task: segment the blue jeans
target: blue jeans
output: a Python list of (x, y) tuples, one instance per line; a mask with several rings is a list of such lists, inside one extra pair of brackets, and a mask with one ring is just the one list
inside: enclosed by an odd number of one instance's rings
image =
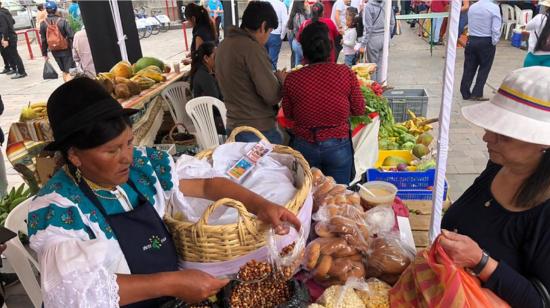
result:
[(468, 12), (466, 11), (467, 12), (462, 12), (460, 13), (459, 26), (459, 30), (458, 35), (460, 35), (464, 32), (465, 28), (468, 23)]
[(351, 67), (356, 64), (356, 54), (352, 54), (354, 55), (345, 55), (344, 61), (347, 66), (350, 67)]
[(291, 143), (291, 147), (300, 152), (312, 167), (318, 167), (326, 176), (331, 176), (335, 179), (337, 183), (346, 185), (350, 183), (353, 166), (353, 154), (352, 145), (350, 139), (335, 138), (326, 140), (321, 142), (311, 143), (299, 137), (295, 137)]
[(268, 52), (269, 56), (271, 60), (273, 70), (277, 70), (277, 64), (280, 51), (282, 44), (282, 42), (280, 34), (270, 34), (269, 38), (265, 46)]
[(303, 52), (301, 44), (299, 43), (297, 39), (293, 39), (291, 44), (292, 50), (294, 54), (294, 64), (295, 66), (300, 65), (302, 64), (303, 58)]
[[(283, 140), (283, 139), (277, 128), (272, 128), (272, 129), (265, 131), (261, 131), (262, 134), (273, 144), (282, 144)], [(235, 138), (237, 142), (246, 142), (248, 143), (253, 142), (257, 142), (260, 140), (255, 134), (248, 132), (243, 132), (238, 134)], [(231, 128), (228, 132), (228, 135), (230, 135), (232, 130)]]

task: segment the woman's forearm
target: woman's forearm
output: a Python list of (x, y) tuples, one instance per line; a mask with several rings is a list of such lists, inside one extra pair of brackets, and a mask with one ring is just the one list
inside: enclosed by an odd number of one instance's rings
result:
[(494, 260), (493, 258), (489, 258), (487, 265), (484, 268), (478, 276), (479, 277), (481, 281), (485, 282), (489, 279), (496, 269), (498, 265), (498, 261)]
[(196, 179), (180, 180), (180, 189), (185, 196), (213, 200), (218, 200), (224, 198), (229, 198), (237, 200), (243, 203), (249, 212), (250, 212), (256, 215), (263, 205), (269, 202), (269, 201), (249, 190), (225, 178), (218, 177), (220, 178), (202, 179)]
[(119, 287), (120, 306), (126, 305), (142, 301), (166, 296), (170, 296), (169, 291), (170, 289), (167, 283), (168, 279), (166, 279), (166, 273), (156, 273), (158, 274), (138, 275), (123, 275), (121, 274), (117, 275), (117, 283)]
[(229, 198), (237, 200), (243, 203), (246, 207), (248, 211), (256, 215), (264, 204), (268, 201), (259, 195), (225, 178), (214, 178), (207, 180), (208, 182), (205, 188), (205, 195), (208, 200), (218, 200), (224, 198)]

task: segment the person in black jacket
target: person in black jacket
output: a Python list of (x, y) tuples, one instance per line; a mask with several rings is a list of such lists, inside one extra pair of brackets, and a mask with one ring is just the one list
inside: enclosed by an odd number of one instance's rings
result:
[[(3, 48), (0, 44), (0, 53), (4, 62), (4, 70), (0, 72), (0, 74), (4, 74), (11, 75), (16, 73), (15, 71), (15, 67), (11, 67), (11, 65), (8, 56), (7, 58), (7, 53), (5, 48)], [(1, 2), (0, 4), (0, 13), (4, 13), (9, 16), (10, 16), (13, 23), (14, 25), (15, 21), (11, 13), (7, 8), (1, 7)]]
[(12, 77), (12, 79), (16, 79), (23, 78), (27, 76), (22, 60), (18, 53), (17, 48), (17, 35), (14, 30), (13, 26), (15, 22), (12, 16), (4, 11), (0, 11), (0, 26), (1, 44), (4, 50), (5, 55), (7, 60), (9, 64), (10, 69), (15, 69), (15, 76)]
[[(68, 22), (65, 18), (57, 16), (57, 4), (52, 1), (47, 1), (45, 6), (48, 16), (45, 21), (40, 24), (40, 33), (42, 40), (41, 49), (42, 47), (42, 54), (45, 60), (48, 61), (48, 49), (50, 49), (54, 58), (63, 74), (64, 81), (70, 80), (70, 69), (75, 68), (76, 66), (72, 54), (72, 45), (74, 34)], [(58, 26), (60, 34), (67, 40), (68, 48), (61, 50), (52, 50), (51, 46), (48, 46), (48, 40), (47, 33), (48, 25), (52, 23)]]
[[(215, 58), (215, 53), (216, 47), (213, 42), (203, 42), (192, 54), (192, 59), (190, 75), (191, 90), (194, 98), (205, 96), (213, 97), (223, 101), (223, 98), (214, 74)], [(217, 132), (221, 135), (225, 135), (226, 133), (225, 127), (222, 118), (218, 109), (214, 107), (213, 111)]]
[[(5, 167), (4, 158), (3, 160), (2, 146), (4, 142), (4, 134), (1, 127), (0, 128), (0, 199), (2, 199), (7, 193), (7, 179)], [(0, 114), (1, 116), (4, 110), (4, 105), (1, 96), (0, 97)]]

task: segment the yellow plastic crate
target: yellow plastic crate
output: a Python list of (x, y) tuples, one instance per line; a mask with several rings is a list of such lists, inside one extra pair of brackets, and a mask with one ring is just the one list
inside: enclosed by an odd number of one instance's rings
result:
[[(415, 159), (416, 158), (412, 155), (411, 151), (405, 150), (379, 150), (379, 154), (378, 159), (375, 165), (375, 168), (381, 168), (385, 170), (392, 168), (390, 167), (382, 166), (383, 162), (386, 158), (390, 156), (394, 156), (402, 158), (406, 160), (410, 163), (411, 161)], [(406, 169), (409, 171), (416, 171), (416, 167), (412, 166), (410, 166)]]

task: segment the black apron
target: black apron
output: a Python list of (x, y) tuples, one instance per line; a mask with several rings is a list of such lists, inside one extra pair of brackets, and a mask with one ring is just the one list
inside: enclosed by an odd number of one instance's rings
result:
[[(80, 181), (79, 187), (101, 213), (113, 231), (117, 239), (129, 267), (131, 274), (150, 274), (162, 272), (174, 271), (178, 270), (178, 259), (175, 246), (169, 233), (155, 209), (145, 197), (141, 194), (132, 181), (127, 182), (138, 195), (138, 204), (130, 211), (112, 215), (108, 215), (97, 197), (88, 185), (84, 181)], [(159, 307), (168, 302), (174, 298), (164, 297), (144, 301), (124, 306), (130, 308), (140, 308)]]

